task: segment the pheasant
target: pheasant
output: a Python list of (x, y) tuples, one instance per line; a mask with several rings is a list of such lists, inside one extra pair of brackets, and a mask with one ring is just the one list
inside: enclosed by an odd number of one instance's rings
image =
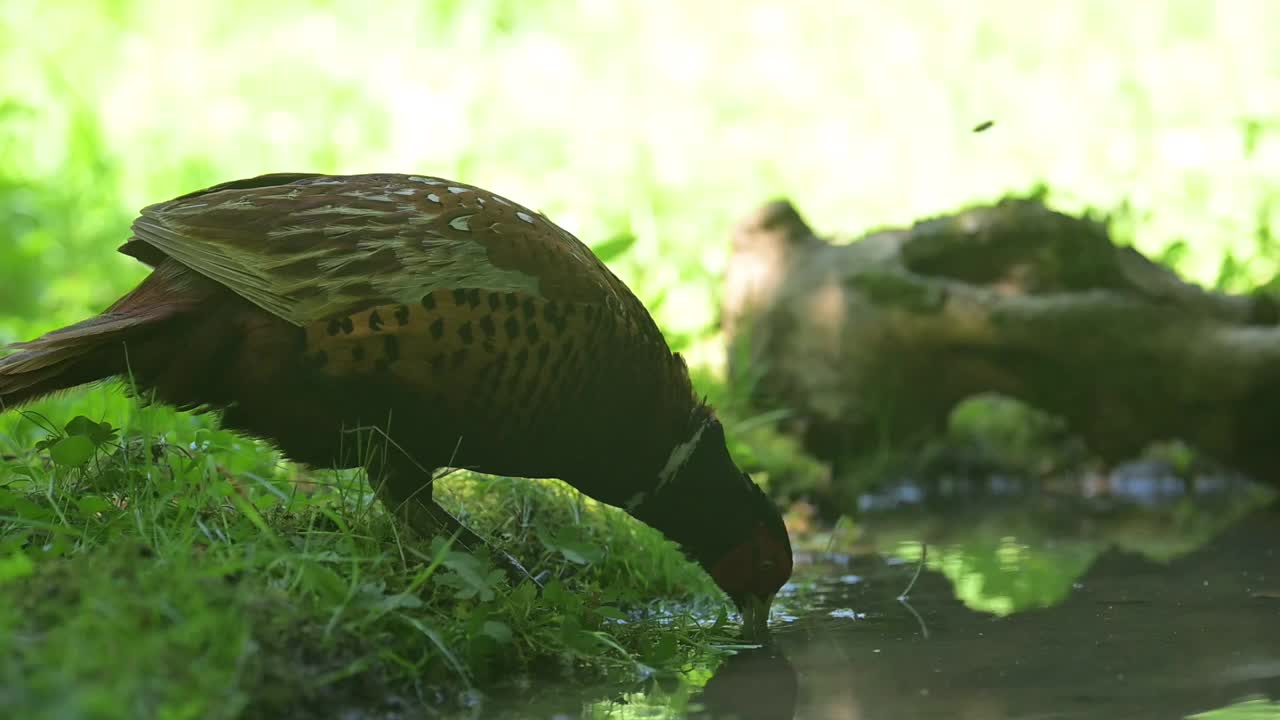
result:
[[(225, 428), (273, 443), (287, 458), (306, 465), (365, 469), (383, 505), (420, 536), (447, 531), (465, 543), (482, 542), (432, 499), (430, 477), (437, 468), (452, 467), (514, 477), (557, 478), (659, 530), (698, 563), (738, 607), (747, 637), (763, 636), (773, 596), (792, 574), (791, 544), (777, 508), (732, 459), (714, 410), (695, 394), (684, 359), (669, 346), (645, 307), (587, 246), (544, 216), (485, 189), (441, 178), (396, 174), (278, 173), (226, 182), (142, 209), (121, 252), (153, 268), (138, 286), (98, 315), (13, 347), (19, 351), (0, 360), (0, 408), (11, 408), (64, 389), (124, 375), (143, 396), (187, 411), (218, 410)], [(352, 431), (376, 432), (386, 450), (363, 452)]]

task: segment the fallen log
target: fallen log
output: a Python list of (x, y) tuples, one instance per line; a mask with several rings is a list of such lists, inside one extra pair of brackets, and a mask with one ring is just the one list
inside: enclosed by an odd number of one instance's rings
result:
[(800, 434), (809, 450), (829, 461), (858, 456), (890, 442), (899, 446), (937, 436), (956, 403), (982, 393), (1005, 394), (1063, 419), (1097, 457), (1114, 462), (1133, 457), (1154, 442), (1180, 440), (1211, 458), (1263, 481), (1280, 482), (1280, 447), (1274, 437), (1280, 413), (1280, 308), (1268, 294), (1235, 295), (1204, 290), (1131, 248), (1115, 245), (1104, 222), (1055, 212), (1037, 198), (1007, 198), (994, 205), (980, 206), (838, 244), (817, 235), (788, 201), (773, 201), (751, 214), (734, 229), (721, 310), (731, 382), (748, 387), (753, 405), (792, 412), (790, 429)]

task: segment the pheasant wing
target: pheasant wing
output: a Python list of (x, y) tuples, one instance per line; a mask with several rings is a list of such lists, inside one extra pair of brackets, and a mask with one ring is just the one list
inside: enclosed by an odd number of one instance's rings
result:
[(433, 177), (391, 174), (337, 176), (290, 173), (267, 175), (225, 183), (145, 208), (133, 224), (134, 239), (212, 279), (269, 312), (298, 326), (374, 306), (413, 303), (431, 291), (477, 288), (549, 300), (603, 304), (613, 309), (642, 310), (625, 287), (584, 244), (543, 216), (505, 198), (473, 186)]

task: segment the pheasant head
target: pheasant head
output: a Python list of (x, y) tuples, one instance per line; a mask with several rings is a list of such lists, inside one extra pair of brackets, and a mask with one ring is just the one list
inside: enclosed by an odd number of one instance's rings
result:
[(652, 490), (633, 497), (626, 507), (631, 514), (658, 529), (678, 543), (686, 554), (701, 565), (734, 603), (742, 616), (745, 637), (754, 641), (764, 636), (774, 596), (790, 578), (793, 568), (791, 541), (775, 503), (735, 464), (728, 450), (723, 427), (709, 407), (700, 405), (690, 438), (673, 449)]

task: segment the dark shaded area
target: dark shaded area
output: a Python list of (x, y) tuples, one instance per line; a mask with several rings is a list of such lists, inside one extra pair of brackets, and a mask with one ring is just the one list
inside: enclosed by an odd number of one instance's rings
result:
[[(780, 635), (780, 645), (803, 678), (804, 692), (795, 717), (924, 718), (1178, 718), (1228, 705), (1254, 693), (1280, 699), (1280, 558), (1280, 505), (1250, 515), (1199, 550), (1167, 564), (1117, 549), (1102, 553), (1059, 605), (1000, 618), (972, 611), (955, 598), (946, 577), (922, 573), (909, 600), (920, 621), (891, 597), (903, 588), (914, 569), (908, 565), (888, 566), (874, 558), (809, 567), (810, 590), (800, 596), (817, 602)], [(866, 614), (858, 619), (830, 617), (829, 612), (849, 608)], [(855, 584), (836, 583), (835, 575), (859, 574)]]
[(741, 720), (787, 720), (793, 717), (798, 699), (799, 681), (795, 668), (779, 648), (772, 646), (744, 651), (727, 659), (693, 700), (697, 707), (688, 715), (693, 718), (737, 718)]

